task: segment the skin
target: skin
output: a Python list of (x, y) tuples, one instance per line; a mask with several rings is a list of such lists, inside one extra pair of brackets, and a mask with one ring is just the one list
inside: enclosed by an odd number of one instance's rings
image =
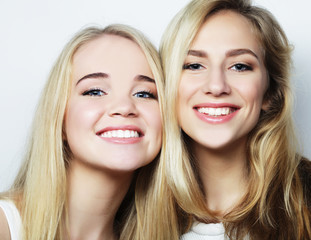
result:
[[(261, 110), (264, 109), (263, 97), (268, 85), (267, 74), (263, 62), (262, 50), (247, 19), (240, 15), (231, 11), (222, 11), (208, 18), (197, 34), (185, 60), (179, 87), (178, 109), (180, 126), (191, 139), (191, 146), (197, 159), (201, 178), (203, 183), (207, 198), (207, 206), (220, 215), (227, 213), (236, 205), (244, 194), (247, 184), (246, 167), (246, 142), (249, 133), (257, 123)], [(215, 114), (218, 110), (221, 114)]]
[[(69, 225), (70, 239), (116, 239), (113, 230), (113, 224), (116, 213), (128, 189), (135, 170), (151, 162), (159, 152), (161, 144), (161, 130), (162, 126), (155, 82), (146, 58), (139, 46), (130, 40), (115, 35), (103, 35), (81, 47), (74, 56), (73, 63), (73, 75), (71, 95), (68, 102), (65, 120), (66, 137), (73, 155), (68, 172)], [(139, 136), (132, 136), (127, 138), (103, 136), (105, 129), (138, 131)]]
[[(147, 164), (156, 156), (160, 148), (161, 140), (161, 124), (160, 113), (157, 98), (157, 90), (152, 73), (142, 51), (134, 42), (118, 36), (105, 35), (80, 48), (74, 58), (72, 93), (68, 103), (65, 123), (68, 142), (76, 160), (87, 163), (107, 172), (136, 170), (137, 168)], [(139, 127), (140, 140), (134, 144), (130, 143), (131, 138), (120, 139), (100, 137), (99, 135), (105, 128), (135, 130)]]
[(8, 224), (4, 213), (2, 209), (0, 207), (0, 239), (3, 240), (9, 240), (11, 239), (10, 234), (10, 232)]

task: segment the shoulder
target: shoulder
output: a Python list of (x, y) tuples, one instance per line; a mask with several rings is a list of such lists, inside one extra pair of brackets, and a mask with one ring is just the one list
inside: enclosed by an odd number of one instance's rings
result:
[(22, 223), (20, 214), (13, 200), (5, 199), (7, 200), (0, 200), (0, 239), (6, 239), (4, 240), (10, 239), (14, 240), (18, 239), (22, 239), (21, 238)]
[(0, 208), (0, 239), (3, 240), (9, 240), (11, 239), (10, 234), (9, 226), (5, 215), (1, 207)]

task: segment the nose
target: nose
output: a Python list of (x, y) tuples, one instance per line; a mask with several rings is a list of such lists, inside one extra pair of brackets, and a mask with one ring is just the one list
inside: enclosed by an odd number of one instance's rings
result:
[(111, 96), (111, 99), (110, 97), (108, 106), (109, 104), (107, 111), (108, 115), (112, 117), (119, 117), (117, 116), (124, 117), (135, 117), (139, 114), (138, 113), (135, 102), (134, 103), (135, 100), (129, 96), (125, 96), (117, 95), (115, 96)]
[(228, 95), (231, 91), (230, 85), (228, 84), (226, 76), (224, 72), (221, 68), (217, 68), (217, 69), (214, 68), (209, 71), (207, 78), (204, 85), (203, 90), (205, 94), (210, 94), (214, 96)]

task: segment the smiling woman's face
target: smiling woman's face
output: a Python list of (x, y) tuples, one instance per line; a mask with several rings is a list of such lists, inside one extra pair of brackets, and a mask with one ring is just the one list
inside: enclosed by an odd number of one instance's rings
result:
[(144, 54), (137, 44), (130, 40), (119, 36), (111, 35), (104, 35), (82, 46), (76, 53), (73, 60), (72, 87), (71, 95), (68, 102), (65, 119), (65, 127), (67, 140), (73, 156), (71, 161), (79, 161), (96, 168), (100, 168), (113, 171), (132, 171), (151, 162), (159, 152), (161, 144), (162, 125), (157, 97), (157, 88), (151, 71)]
[(257, 123), (263, 104), (263, 97), (268, 85), (267, 75), (263, 60), (262, 51), (250, 24), (247, 19), (240, 15), (231, 11), (223, 11), (213, 15), (203, 24), (193, 42), (184, 63), (183, 70), (178, 92), (178, 115), (179, 123), (184, 132), (193, 139), (195, 144), (202, 146), (206, 149), (211, 149), (218, 150), (231, 145), (236, 146), (245, 146), (247, 136)]

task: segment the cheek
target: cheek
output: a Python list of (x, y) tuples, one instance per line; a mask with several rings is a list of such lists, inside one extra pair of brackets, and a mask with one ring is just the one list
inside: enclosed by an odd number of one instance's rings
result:
[(191, 96), (199, 87), (196, 81), (191, 81), (191, 79), (187, 77), (182, 77), (179, 84), (178, 91), (178, 101), (180, 102), (185, 101), (191, 97)]
[(152, 132), (154, 132), (159, 136), (161, 136), (162, 130), (162, 121), (160, 113), (159, 105), (156, 103), (157, 104), (145, 105), (141, 106), (140, 109), (141, 114), (144, 116), (145, 120), (145, 121)]
[(177, 105), (177, 110), (178, 118), (179, 118), (182, 111), (183, 111), (183, 107), (185, 107), (187, 99), (188, 99), (192, 92), (190, 84), (187, 84), (187, 80), (186, 82), (185, 79), (181, 79), (178, 89)]
[(93, 127), (99, 117), (100, 117), (101, 113), (98, 107), (96, 107), (96, 104), (78, 103), (80, 102), (76, 101), (72, 104), (69, 103), (67, 109), (66, 113), (65, 124), (67, 136), (70, 135), (75, 135), (75, 133), (86, 128), (90, 128)]
[(238, 87), (240, 93), (243, 97), (246, 102), (249, 102), (249, 104), (259, 105), (259, 107), (261, 107), (263, 99), (266, 89), (266, 84), (264, 81), (264, 79), (260, 78), (261, 79), (256, 79), (256, 81), (250, 82), (247, 85), (244, 81), (244, 84), (240, 84)]
[(151, 109), (154, 109), (154, 111), (149, 111), (149, 117), (151, 122), (152, 120), (152, 123), (155, 129), (155, 131), (159, 132), (161, 135), (162, 129), (162, 120), (161, 118), (160, 109), (158, 105)]
[(191, 81), (191, 78), (187, 77), (182, 77), (179, 84), (177, 96), (177, 103), (176, 101), (177, 107), (177, 114), (179, 125), (182, 125), (182, 122), (185, 116), (185, 111), (189, 111), (189, 103), (191, 106), (191, 99), (195, 93), (199, 91), (201, 87), (201, 86), (198, 81)]
[(205, 82), (205, 76), (203, 75), (190, 76), (184, 73), (179, 83), (178, 90), (178, 102), (181, 108), (182, 107), (183, 107), (185, 103), (186, 103), (191, 100), (192, 97), (203, 89)]

